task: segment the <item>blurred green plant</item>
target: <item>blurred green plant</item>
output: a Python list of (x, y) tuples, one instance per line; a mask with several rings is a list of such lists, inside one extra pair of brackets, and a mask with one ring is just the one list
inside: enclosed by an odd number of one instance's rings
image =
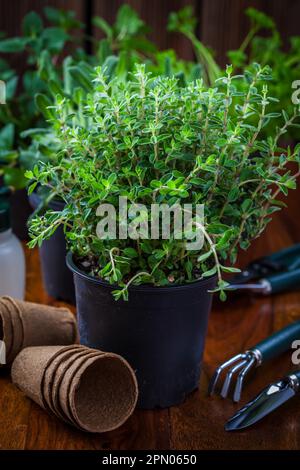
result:
[(103, 18), (97, 16), (93, 20), (93, 24), (103, 32), (106, 37), (98, 42), (94, 41), (95, 44), (96, 54), (98, 64), (103, 64), (108, 57), (113, 56), (118, 56), (118, 62), (116, 70), (116, 74), (120, 77), (126, 77), (128, 72), (133, 70), (134, 64), (145, 60), (152, 56), (153, 58), (157, 50), (155, 44), (149, 40), (147, 36), (149, 29), (139, 16), (136, 11), (126, 4), (124, 4), (119, 9), (117, 13), (115, 23), (112, 25), (108, 24)]
[[(105, 62), (114, 58), (115, 66), (114, 74), (120, 79), (128, 79), (128, 73), (133, 71), (136, 64), (145, 63), (147, 71), (151, 71), (152, 75), (176, 76), (182, 84), (186, 84), (190, 81), (202, 77), (204, 68), (199, 64), (190, 61), (180, 60), (173, 49), (162, 51), (158, 50), (156, 45), (148, 39), (149, 28), (139, 16), (136, 11), (126, 4), (119, 8), (114, 25), (110, 25), (102, 18), (96, 16), (93, 20), (94, 25), (104, 33), (105, 38), (98, 42), (94, 41), (96, 49), (97, 64), (103, 65)], [(181, 17), (182, 11), (177, 14)], [(186, 18), (187, 23), (190, 18)]]
[[(34, 97), (36, 93), (48, 93), (48, 89), (55, 83), (63, 82), (66, 89), (68, 85), (68, 76), (66, 67), (85, 58), (85, 53), (81, 50), (74, 34), (75, 30), (82, 28), (82, 24), (75, 19), (73, 12), (60, 11), (47, 6), (44, 10), (45, 18), (50, 26), (45, 27), (43, 18), (33, 11), (24, 17), (22, 25), (22, 37), (6, 38), (0, 40), (0, 54), (14, 54), (19, 60), (19, 54), (26, 58), (25, 71), (19, 76), (10, 66), (8, 61), (0, 58), (0, 79), (6, 83), (6, 104), (0, 106), (0, 122), (1, 126), (0, 135), (0, 174), (3, 178), (5, 184), (19, 189), (25, 186), (24, 169), (30, 168), (41, 155), (27, 148), (31, 141), (31, 133), (23, 133), (29, 128), (42, 128), (46, 126), (45, 119), (36, 107)], [(65, 50), (69, 45), (76, 46), (73, 57), (64, 58)], [(44, 145), (43, 150), (46, 154), (46, 149)]]
[(203, 44), (197, 37), (195, 32), (197, 24), (197, 20), (194, 16), (192, 6), (187, 6), (177, 12), (171, 13), (169, 17), (168, 28), (169, 31), (182, 33), (185, 36), (190, 40), (193, 46), (198, 63), (201, 68), (201, 74), (204, 81), (208, 86), (212, 86), (215, 84), (215, 80), (220, 77), (222, 73), (220, 68), (214, 59), (212, 51)]
[[(227, 52), (230, 61), (236, 70), (245, 70), (254, 61), (258, 62), (263, 65), (268, 64), (272, 69), (273, 80), (269, 84), (270, 91), (271, 95), (277, 98), (277, 102), (272, 103), (272, 111), (290, 115), (293, 111), (294, 105), (291, 98), (293, 91), (292, 86), (293, 82), (300, 79), (300, 36), (291, 37), (288, 50), (285, 48), (281, 36), (273, 19), (262, 12), (250, 7), (246, 13), (250, 20), (250, 29), (239, 49)], [(293, 140), (300, 141), (300, 136), (299, 129), (293, 127), (288, 129), (284, 139), (289, 140)], [(275, 130), (274, 123), (272, 121), (265, 129), (266, 136)], [(264, 36), (259, 34), (264, 32)]]
[[(300, 78), (300, 36), (290, 37), (290, 46), (288, 50), (285, 49), (281, 36), (273, 19), (264, 13), (254, 8), (248, 8), (245, 12), (250, 20), (250, 29), (240, 47), (236, 50), (228, 51), (228, 58), (236, 71), (246, 72), (253, 62), (259, 62), (262, 66), (268, 64), (272, 69), (273, 78), (269, 85), (271, 95), (278, 99), (271, 104), (270, 112), (281, 113), (285, 117), (293, 112), (294, 105), (291, 99), (293, 91), (292, 83)], [(220, 74), (220, 70), (213, 58), (213, 54), (196, 38), (195, 31), (197, 20), (193, 15), (193, 8), (189, 6), (177, 12), (170, 15), (169, 24), (169, 30), (179, 32), (185, 35), (193, 44), (198, 63), (204, 70), (204, 74), (208, 83), (213, 84)], [(291, 126), (283, 137), (287, 141), (295, 140), (299, 142), (299, 129)], [(276, 124), (272, 120), (263, 130), (265, 137), (273, 134), (276, 130)], [(239, 81), (243, 89), (243, 80)]]

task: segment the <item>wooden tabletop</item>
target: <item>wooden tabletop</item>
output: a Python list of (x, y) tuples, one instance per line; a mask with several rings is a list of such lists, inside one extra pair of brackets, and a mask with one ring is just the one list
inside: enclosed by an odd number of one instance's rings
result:
[[(208, 382), (216, 366), (233, 355), (246, 350), (268, 335), (300, 317), (300, 289), (299, 292), (290, 293), (264, 298), (252, 296), (233, 297), (223, 305), (215, 300), (210, 320), (203, 369), (199, 390), (193, 393), (182, 405), (163, 410), (147, 411), (137, 410), (127, 423), (116, 431), (100, 435), (90, 435), (74, 430), (48, 414), (14, 387), (10, 382), (9, 373), (1, 370), (0, 379), (0, 449), (68, 449), (143, 450), (262, 449), (300, 449), (300, 398), (295, 398), (259, 423), (246, 431), (234, 433), (225, 433), (223, 424), (240, 406), (254, 396), (267, 384), (285, 374), (291, 367), (291, 354), (286, 354), (278, 360), (269, 363), (257, 370), (245, 387), (241, 404), (236, 406), (229, 400), (224, 400), (217, 396), (208, 398), (206, 394)], [(300, 241), (299, 194), (293, 193), (289, 209), (276, 217), (261, 239), (255, 242), (247, 254), (240, 259), (242, 265), (249, 260)], [(27, 300), (58, 305), (63, 305), (46, 296), (43, 289), (40, 273), (38, 251), (26, 250), (27, 266)]]

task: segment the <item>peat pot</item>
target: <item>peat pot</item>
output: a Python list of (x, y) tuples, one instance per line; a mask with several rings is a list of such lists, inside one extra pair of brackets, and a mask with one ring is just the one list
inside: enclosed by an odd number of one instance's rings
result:
[(180, 286), (165, 287), (133, 286), (129, 288), (129, 301), (114, 300), (112, 292), (116, 287), (89, 275), (78, 269), (73, 261), (72, 254), (68, 252), (67, 263), (74, 276), (80, 342), (86, 346), (119, 354), (127, 360), (136, 372), (139, 388), (139, 396), (138, 407), (148, 409), (163, 408), (181, 403), (187, 395), (198, 387), (209, 314), (211, 309), (212, 295), (208, 290), (213, 289), (216, 283), (215, 277)]
[[(75, 294), (73, 278), (72, 274), (66, 265), (66, 241), (62, 227), (59, 227), (49, 240), (44, 241), (39, 249), (42, 274), (44, 286), (47, 294), (59, 300), (65, 301), (70, 303), (75, 304)], [(39, 195), (33, 192), (29, 197), (30, 203), (35, 210), (40, 205), (41, 199)], [(54, 200), (47, 204), (49, 208), (56, 211), (61, 211), (64, 206), (63, 202)]]

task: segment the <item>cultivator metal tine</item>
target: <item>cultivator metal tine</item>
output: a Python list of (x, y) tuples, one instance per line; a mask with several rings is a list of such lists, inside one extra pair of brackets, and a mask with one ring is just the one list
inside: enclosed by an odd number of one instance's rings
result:
[(243, 386), (246, 375), (247, 375), (252, 367), (256, 366), (258, 362), (258, 358), (254, 351), (250, 350), (242, 354), (239, 354), (230, 359), (217, 368), (213, 376), (209, 386), (209, 394), (211, 395), (215, 392), (220, 376), (225, 369), (229, 369), (226, 373), (225, 379), (223, 385), (221, 389), (220, 395), (224, 398), (228, 396), (230, 388), (233, 382), (235, 374), (238, 372), (233, 394), (233, 401), (238, 402), (240, 399)]
[(208, 394), (211, 395), (213, 394), (216, 388), (217, 383), (221, 374), (225, 369), (233, 364), (237, 361), (246, 358), (246, 354), (239, 354), (225, 362), (217, 368), (210, 382), (208, 390)]
[(245, 368), (238, 374), (236, 385), (233, 396), (233, 401), (237, 403), (240, 399), (244, 381), (246, 376), (250, 370), (251, 368), (255, 366), (257, 361), (256, 361), (255, 357), (252, 357)]
[(228, 392), (231, 384), (233, 375), (239, 370), (244, 367), (247, 363), (247, 359), (244, 360), (233, 367), (229, 370), (227, 374), (222, 388), (221, 393), (220, 393), (223, 398), (225, 398), (228, 396)]

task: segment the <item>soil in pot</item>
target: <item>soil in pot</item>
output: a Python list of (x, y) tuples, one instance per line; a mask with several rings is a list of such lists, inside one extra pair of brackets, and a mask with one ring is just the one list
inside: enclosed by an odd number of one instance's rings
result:
[[(70, 303), (75, 304), (75, 292), (74, 288), (73, 275), (67, 267), (65, 262), (66, 256), (66, 241), (62, 227), (59, 227), (49, 240), (45, 240), (39, 250), (40, 252), (40, 258), (43, 281), (47, 293), (56, 299), (65, 301)], [(41, 204), (41, 197), (36, 193), (34, 193), (29, 196), (30, 205), (35, 209)], [(64, 203), (60, 201), (52, 201), (48, 204), (50, 208), (56, 211), (60, 211), (64, 208)]]
[(129, 288), (129, 302), (113, 300), (112, 291), (116, 288), (79, 270), (73, 261), (72, 255), (68, 254), (67, 261), (69, 268), (73, 271), (75, 284), (78, 322), (81, 343), (86, 346), (116, 353), (124, 357), (135, 370), (139, 386), (139, 407), (148, 409), (168, 407), (182, 402), (188, 394), (198, 387), (209, 314), (211, 308), (212, 294), (207, 291), (215, 288), (216, 278), (210, 278), (181, 286), (164, 287), (138, 286)]

